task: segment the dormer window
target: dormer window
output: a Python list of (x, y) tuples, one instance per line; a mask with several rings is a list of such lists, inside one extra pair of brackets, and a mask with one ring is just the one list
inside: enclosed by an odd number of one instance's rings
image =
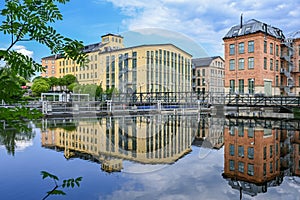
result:
[(246, 27), (245, 32), (245, 34), (249, 34), (251, 30), (251, 27)]
[(234, 30), (233, 32), (233, 36), (237, 36), (238, 34), (238, 30)]

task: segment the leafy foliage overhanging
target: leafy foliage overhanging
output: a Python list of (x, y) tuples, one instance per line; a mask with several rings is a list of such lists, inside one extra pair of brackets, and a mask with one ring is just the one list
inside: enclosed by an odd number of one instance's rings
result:
[[(0, 31), (5, 35), (9, 35), (11, 39), (10, 43), (6, 49), (0, 49), (0, 63), (5, 63), (5, 64), (0, 71), (0, 99), (8, 103), (14, 102), (16, 96), (20, 95), (21, 91), (21, 87), (14, 81), (18, 75), (28, 80), (37, 72), (41, 72), (43, 68), (40, 64), (36, 62), (30, 57), (14, 50), (14, 46), (19, 42), (30, 41), (34, 41), (46, 46), (50, 49), (52, 54), (58, 54), (68, 59), (74, 60), (77, 64), (82, 65), (86, 62), (86, 55), (82, 52), (83, 44), (81, 41), (75, 40), (65, 37), (58, 33), (51, 25), (58, 21), (63, 19), (62, 15), (57, 4), (64, 4), (70, 0), (5, 0), (5, 4), (4, 8), (0, 10), (0, 15), (2, 16), (3, 20), (0, 25)], [(9, 113), (0, 118), (0, 120), (6, 120), (4, 117), (11, 116), (13, 111), (10, 108), (5, 110)], [(29, 116), (28, 113), (23, 113), (25, 116)], [(21, 113), (17, 116), (22, 115)]]

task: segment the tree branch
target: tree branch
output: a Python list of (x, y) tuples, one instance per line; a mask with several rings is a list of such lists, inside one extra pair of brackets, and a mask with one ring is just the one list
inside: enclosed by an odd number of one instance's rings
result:
[(59, 186), (57, 184), (52, 190), (47, 193), (47, 195), (41, 200), (44, 200), (50, 196)]
[[(11, 44), (6, 51), (9, 51), (17, 42), (21, 40), (20, 37), (21, 39), (21, 34), (23, 30), (25, 27), (26, 26), (28, 25), (25, 23), (24, 23), (21, 28), (18, 35), (17, 36), (17, 37), (14, 42), (13, 40)], [(13, 32), (12, 34), (12, 39), (13, 37)]]

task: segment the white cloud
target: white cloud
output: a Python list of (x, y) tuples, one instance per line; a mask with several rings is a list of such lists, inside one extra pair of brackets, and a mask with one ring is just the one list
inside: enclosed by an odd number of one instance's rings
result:
[(17, 52), (30, 57), (32, 58), (34, 53), (33, 51), (27, 50), (25, 46), (19, 45), (15, 45), (17, 46), (14, 46), (13, 50), (15, 50)]
[(266, 1), (254, 0), (237, 1), (231, 0), (201, 0), (197, 1), (193, 0), (154, 0), (150, 1), (142, 0), (106, 0), (121, 10), (121, 11), (127, 18), (123, 20), (123, 26), (130, 30), (145, 28), (161, 28), (179, 32), (189, 36), (200, 44), (204, 46), (208, 52), (221, 55), (223, 52), (222, 39), (231, 26), (238, 24), (240, 14), (244, 13), (244, 19), (248, 20), (253, 18), (281, 28), (285, 32), (290, 32), (295, 31), (300, 25), (299, 14), (298, 9), (300, 5), (300, 1), (291, 0), (287, 0), (283, 2), (279, 0), (264, 0)]

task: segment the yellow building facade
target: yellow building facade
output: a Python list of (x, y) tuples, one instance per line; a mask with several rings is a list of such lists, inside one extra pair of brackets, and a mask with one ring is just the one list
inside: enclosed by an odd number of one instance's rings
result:
[[(57, 69), (56, 77), (60, 78), (68, 74), (73, 74), (77, 79), (80, 84), (92, 84), (101, 85), (103, 89), (115, 88), (120, 92), (184, 92), (191, 91), (191, 61), (192, 55), (179, 48), (172, 44), (152, 44), (129, 47), (125, 48), (123, 44), (123, 37), (119, 35), (108, 34), (101, 37), (101, 42), (85, 46), (84, 51), (87, 55), (89, 63), (84, 66), (78, 66), (74, 61), (56, 57)], [(42, 62), (45, 62), (43, 57)]]

